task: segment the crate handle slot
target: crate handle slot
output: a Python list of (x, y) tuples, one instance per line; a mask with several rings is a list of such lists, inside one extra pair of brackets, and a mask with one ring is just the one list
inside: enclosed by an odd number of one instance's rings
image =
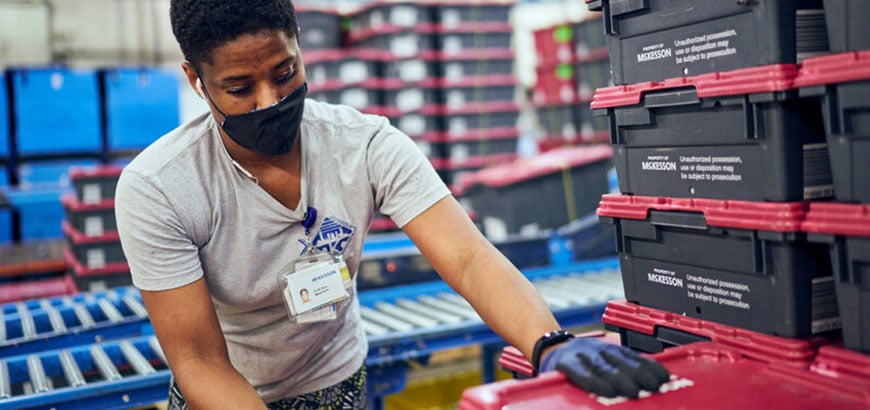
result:
[(676, 211), (663, 211), (652, 209), (649, 212), (649, 219), (652, 224), (658, 226), (667, 226), (698, 230), (708, 230), (705, 214), (698, 212)]

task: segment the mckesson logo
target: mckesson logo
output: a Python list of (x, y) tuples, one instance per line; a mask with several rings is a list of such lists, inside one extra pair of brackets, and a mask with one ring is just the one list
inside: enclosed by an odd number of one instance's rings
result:
[(657, 60), (672, 57), (672, 50), (669, 48), (665, 48), (663, 49), (653, 50), (637, 54), (637, 62), (644, 62)]
[(683, 288), (684, 286), (683, 279), (665, 275), (653, 273), (648, 273), (648, 280), (651, 282), (659, 283), (664, 285)]
[(643, 170), (648, 171), (648, 170), (657, 171), (677, 171), (677, 166), (675, 162), (661, 161), (642, 161), (641, 165)]

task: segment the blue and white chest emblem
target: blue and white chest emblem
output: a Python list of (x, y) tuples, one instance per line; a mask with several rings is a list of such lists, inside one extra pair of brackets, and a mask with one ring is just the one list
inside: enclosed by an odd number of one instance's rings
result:
[(355, 231), (353, 226), (339, 219), (330, 216), (324, 219), (317, 234), (313, 238), (313, 244), (304, 239), (298, 239), (303, 246), (302, 254), (307, 253), (312, 244), (316, 250), (334, 255), (339, 255), (344, 253)]

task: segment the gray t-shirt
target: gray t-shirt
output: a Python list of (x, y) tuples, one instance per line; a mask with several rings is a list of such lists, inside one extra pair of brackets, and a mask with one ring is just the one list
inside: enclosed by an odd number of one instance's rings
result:
[(319, 390), (342, 381), (359, 369), (367, 353), (367, 343), (361, 323), (355, 288), (351, 297), (338, 304), (338, 320), (309, 324), (296, 324), (289, 322), (277, 272), (302, 254), (307, 242), (301, 221), (307, 207), (314, 207), (319, 214), (311, 233), (315, 248), (343, 255), (353, 275), (357, 272), (363, 244), (375, 210), (389, 216), (401, 227), (450, 193), (411, 139), (390, 125), (385, 118), (361, 114), (351, 108), (306, 100), (301, 136), (302, 160), (301, 201), (294, 211), (283, 206), (234, 166), (220, 139), (217, 126), (210, 114), (205, 114), (167, 134), (146, 149), (125, 168), (116, 191), (116, 212), (118, 228), (135, 286), (145, 290), (166, 290), (186, 285), (204, 276), (217, 312), (233, 365), (255, 387), (265, 402)]

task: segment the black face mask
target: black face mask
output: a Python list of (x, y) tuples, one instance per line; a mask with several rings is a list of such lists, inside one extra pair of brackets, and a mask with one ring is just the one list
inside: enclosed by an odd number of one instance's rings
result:
[(227, 115), (216, 105), (209, 95), (205, 92), (212, 104), (225, 118), (221, 126), (230, 138), (242, 147), (268, 155), (278, 155), (288, 153), (293, 147), (299, 133), (304, 109), (304, 102), (308, 90), (306, 82), (272, 106), (266, 108), (254, 110), (243, 114)]

